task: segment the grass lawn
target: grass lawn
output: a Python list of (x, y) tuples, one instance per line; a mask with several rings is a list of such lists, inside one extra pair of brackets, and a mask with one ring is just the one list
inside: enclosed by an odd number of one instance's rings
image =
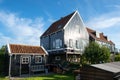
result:
[[(44, 76), (32, 77), (25, 78), (17, 79), (16, 78), (13, 80), (74, 80), (74, 76), (73, 75), (69, 75), (55, 74), (52, 74)], [(0, 80), (10, 80), (7, 78), (0, 78)]]
[(4, 77), (0, 77), (0, 80), (9, 80), (9, 79)]
[(51, 75), (44, 76), (38, 77), (33, 77), (22, 79), (25, 80), (74, 80), (74, 76), (70, 75), (65, 75), (57, 74), (53, 74)]

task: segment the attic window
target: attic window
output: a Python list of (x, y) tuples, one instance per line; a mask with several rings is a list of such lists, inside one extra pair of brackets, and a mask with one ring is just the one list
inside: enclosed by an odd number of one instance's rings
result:
[(46, 32), (49, 33), (49, 30)]
[(61, 28), (62, 26), (63, 25), (59, 25), (58, 28)]

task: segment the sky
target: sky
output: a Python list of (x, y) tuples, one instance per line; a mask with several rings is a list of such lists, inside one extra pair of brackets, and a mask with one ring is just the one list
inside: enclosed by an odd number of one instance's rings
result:
[(40, 35), (55, 21), (61, 18), (62, 17), (67, 15), (77, 10), (80, 14), (82, 18), (85, 25), (86, 26), (94, 30), (96, 30), (99, 32), (103, 32), (105, 36), (106, 35), (107, 35), (109, 40), (112, 40), (116, 45), (116, 47), (120, 49), (120, 0), (0, 0), (0, 46), (4, 45), (8, 43), (21, 44), (40, 45)]

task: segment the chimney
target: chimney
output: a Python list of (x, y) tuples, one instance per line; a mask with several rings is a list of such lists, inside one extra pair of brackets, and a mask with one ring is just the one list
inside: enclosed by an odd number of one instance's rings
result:
[(105, 39), (108, 40), (107, 37), (108, 36), (104, 36)]
[(96, 31), (96, 37), (99, 38), (100, 38), (100, 33)]

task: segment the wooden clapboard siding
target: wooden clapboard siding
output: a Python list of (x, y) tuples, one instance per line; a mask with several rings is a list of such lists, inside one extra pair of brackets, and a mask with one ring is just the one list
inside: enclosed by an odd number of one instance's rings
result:
[(114, 74), (114, 73), (106, 71), (101, 69), (95, 68), (91, 66), (84, 66), (81, 70), (81, 80), (113, 80)]

